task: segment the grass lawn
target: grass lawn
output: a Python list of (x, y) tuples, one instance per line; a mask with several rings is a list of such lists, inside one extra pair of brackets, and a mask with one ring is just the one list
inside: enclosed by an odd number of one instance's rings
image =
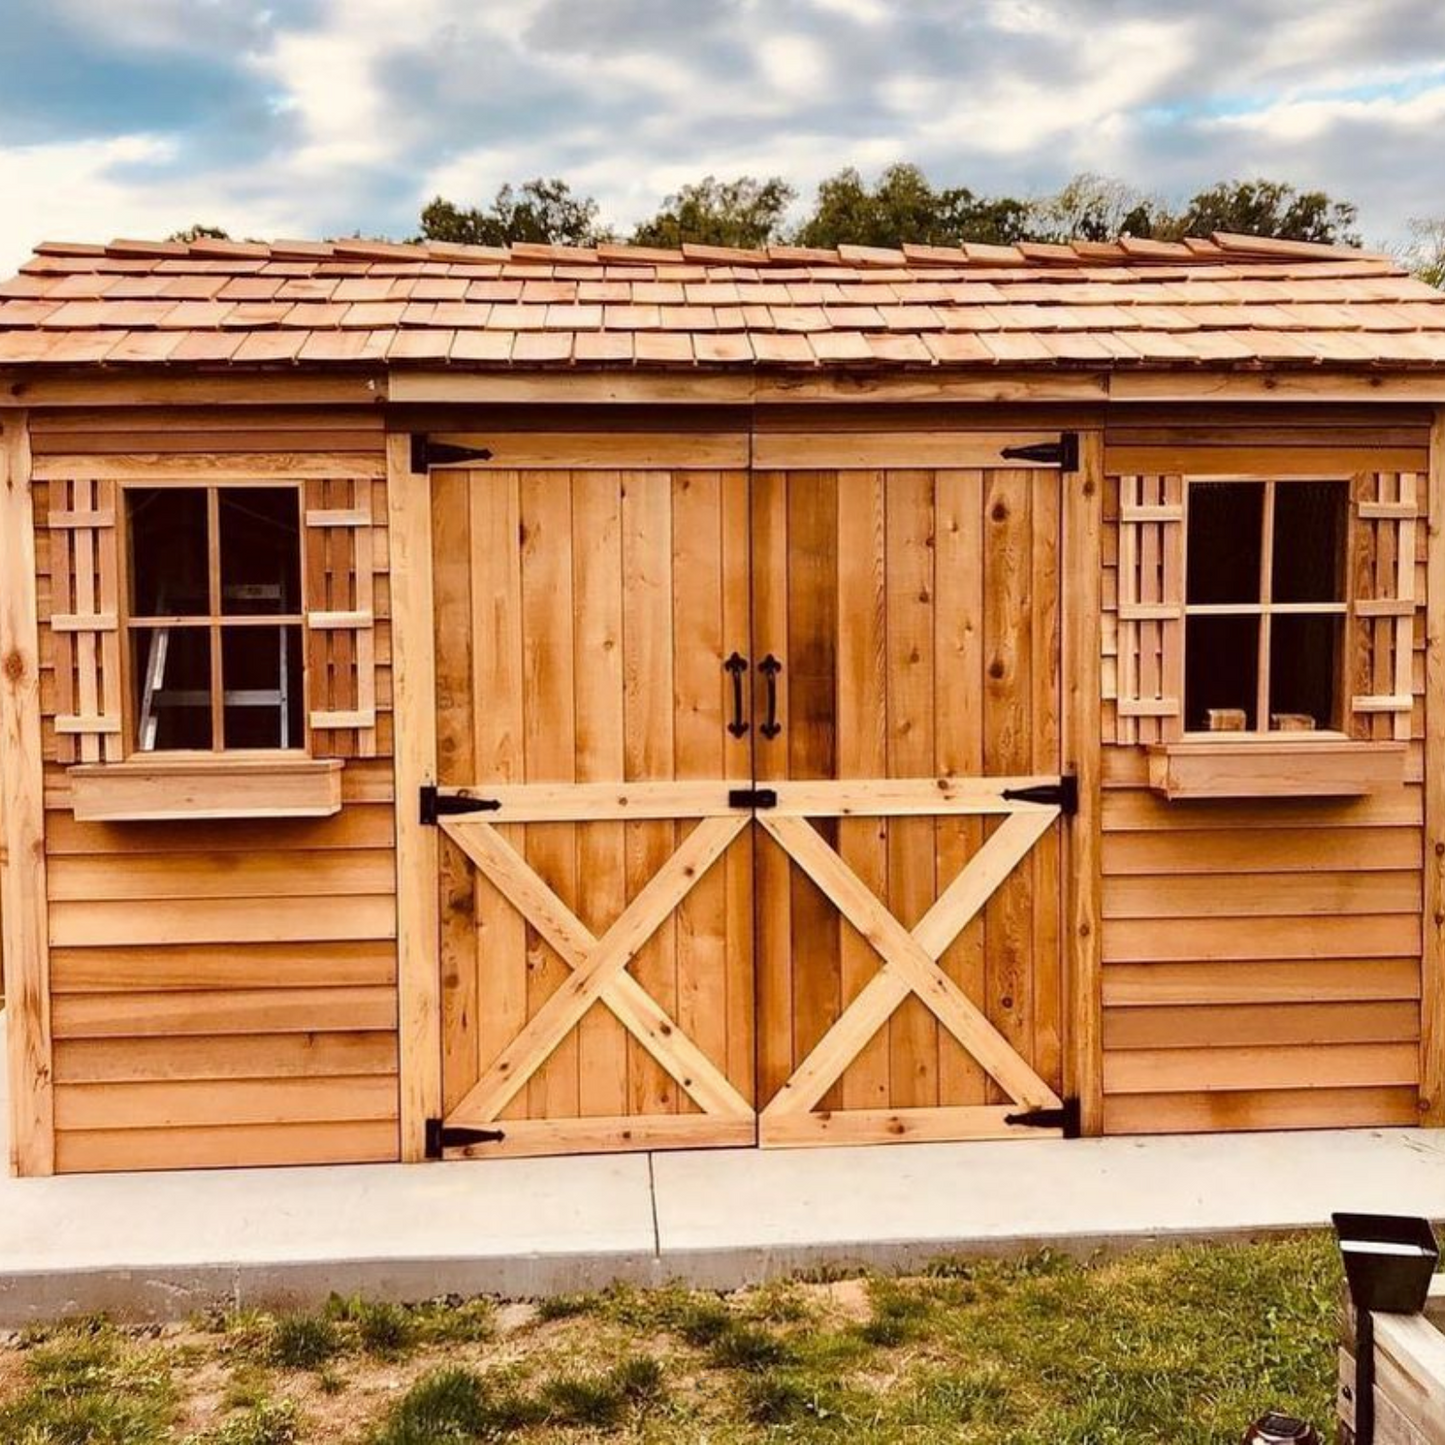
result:
[(1248, 1420), (1274, 1406), (1312, 1418), (1329, 1439), (1340, 1287), (1333, 1240), (1321, 1235), (1252, 1245), (1177, 1248), (1087, 1264), (1045, 1254), (1009, 1263), (941, 1263), (918, 1277), (798, 1280), (722, 1296), (679, 1289), (626, 1290), (528, 1303), (442, 1302), (407, 1308), (337, 1300), (316, 1316), (241, 1315), (194, 1321), (186, 1326), (125, 1329), (97, 1320), (62, 1323), (0, 1343), (0, 1440), (6, 1445), (300, 1445), (413, 1445), (510, 1439), (532, 1442), (954, 1441), (993, 1445), (1210, 1445), (1238, 1440)]

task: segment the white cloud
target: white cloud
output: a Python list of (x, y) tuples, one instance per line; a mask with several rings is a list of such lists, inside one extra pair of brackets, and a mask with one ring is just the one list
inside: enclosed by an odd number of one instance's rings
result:
[(1387, 96), (1364, 99), (1349, 96), (1289, 98), (1251, 110), (1219, 117), (1206, 124), (1220, 132), (1246, 132), (1283, 142), (1297, 142), (1317, 139), (1342, 124), (1369, 124), (1392, 128), (1406, 140), (1410, 134), (1436, 132), (1445, 119), (1445, 84), (1439, 84), (1403, 100)]
[(0, 212), (0, 270), (9, 275), (25, 260), (34, 244), (43, 238), (101, 242), (120, 236), (148, 238), (162, 236), (199, 221), (233, 229), (236, 234), (293, 234), (304, 228), (304, 214), (281, 203), (239, 202), (226, 175), (185, 178), (145, 187), (115, 173), (115, 167), (164, 163), (174, 158), (175, 142), (167, 137), (132, 135), (111, 139), (0, 150), (0, 192), (7, 200)]
[(113, 131), (35, 103), (25, 129), (57, 138), (32, 148), (0, 147), (0, 255), (13, 259), (38, 235), (158, 234), (200, 220), (242, 234), (406, 233), (431, 194), (477, 204), (504, 182), (562, 174), (624, 229), (682, 184), (705, 175), (781, 174), (807, 195), (819, 179), (850, 163), (871, 174), (895, 159), (917, 160), (940, 182), (1015, 194), (1059, 185), (1074, 170), (1114, 171), (1140, 187), (1179, 199), (1219, 177), (1260, 172), (1359, 200), (1371, 233), (1400, 231), (1405, 216), (1440, 209), (1445, 187), (1445, 13), (1428, 0), (1289, 0), (1262, 10), (1250, 0), (1184, 8), (1164, 0), (1091, 0), (1087, 25), (1075, 0), (617, 0), (322, 0), (303, 6), (288, 0), (49, 0), (52, 14), (85, 35), (87, 52), (164, 55), (169, 67), (228, 59), (255, 115), (274, 122), (226, 130), (222, 112), (147, 123), (143, 99), (131, 94)]
[(774, 89), (795, 102), (804, 98), (815, 99), (824, 93), (830, 74), (826, 51), (813, 38), (797, 33), (758, 36), (756, 53), (765, 78)]
[(884, 24), (890, 17), (890, 11), (884, 0), (812, 0), (815, 9), (826, 14), (838, 15), (865, 25), (874, 26)]
[(1012, 157), (1048, 153), (1069, 163), (1097, 169), (1086, 158), (1095, 153), (1101, 128), (1114, 126), (1122, 115), (1158, 96), (1187, 65), (1193, 36), (1187, 19), (1121, 25), (1080, 36), (1078, 64), (1073, 74), (1043, 86), (1027, 73), (1003, 71), (975, 85), (955, 87), (942, 80), (898, 76), (882, 92), (899, 111), (915, 116), (914, 133), (926, 144), (937, 147), (951, 142), (981, 153)]

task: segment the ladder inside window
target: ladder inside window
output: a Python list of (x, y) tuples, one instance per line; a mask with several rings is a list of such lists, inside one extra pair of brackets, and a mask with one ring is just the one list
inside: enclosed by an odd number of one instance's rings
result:
[[(169, 688), (165, 686), (173, 627), (165, 626), (152, 630), (143, 677), (137, 741), (140, 752), (156, 751), (161, 714), (169, 709), (210, 708), (212, 700), (210, 688)], [(225, 689), (222, 693), (222, 708), (274, 708), (277, 713), (280, 749), (290, 747), (289, 627), (278, 625), (278, 687), (257, 689)], [(223, 587), (223, 600), (273, 603), (278, 614), (285, 611), (285, 590), (280, 584), (249, 584)]]

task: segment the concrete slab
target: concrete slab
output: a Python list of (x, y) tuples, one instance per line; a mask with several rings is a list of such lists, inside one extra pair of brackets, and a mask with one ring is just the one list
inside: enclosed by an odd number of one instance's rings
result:
[[(490, 1293), (522, 1297), (677, 1278), (716, 1288), (735, 1287), (790, 1271), (839, 1264), (901, 1269), (944, 1254), (1010, 1253), (1044, 1245), (1077, 1251), (1135, 1247), (1163, 1239), (1252, 1235), (1326, 1224), (1333, 1209), (1363, 1209), (1445, 1216), (1445, 1131), (1393, 1130), (1072, 1141), (1037, 1141), (757, 1152), (744, 1150), (407, 1166), (369, 1166), (116, 1175), (0, 1181), (0, 1329), (73, 1312), (104, 1310), (128, 1317), (175, 1318), (214, 1304), (315, 1304), (333, 1290), (397, 1299)], [(0, 1052), (0, 1122), (6, 1118)]]
[(740, 1278), (756, 1279), (822, 1264), (856, 1263), (885, 1268), (905, 1268), (948, 1253), (1011, 1253), (1047, 1245), (1076, 1251), (1136, 1246), (1158, 1240), (1264, 1234), (1328, 1224), (1331, 1211), (1346, 1209), (1445, 1216), (1445, 1130), (1362, 1130), (1063, 1141), (1010, 1141), (867, 1148), (699, 1152), (656, 1156), (653, 1165), (662, 1273), (720, 1287)]
[(461, 1163), (429, 1167), (371, 1166), (92, 1176), (26, 1181), (0, 1180), (0, 1323), (79, 1309), (127, 1309), (144, 1314), (180, 1314), (215, 1301), (230, 1304), (322, 1299), (332, 1290), (405, 1298), (486, 1292), (517, 1296), (599, 1287), (617, 1278), (648, 1280), (655, 1269), (656, 1247), (647, 1157), (616, 1156), (586, 1160), (503, 1160), (479, 1169)]
[(413, 1299), (448, 1293), (530, 1295), (598, 1287), (616, 1279), (650, 1280), (657, 1266), (649, 1158), (619, 1155), (586, 1159), (506, 1160), (485, 1165), (361, 1166), (99, 1175), (17, 1181), (0, 1173), (0, 1327), (66, 1312), (101, 1309), (171, 1318), (208, 1305), (315, 1300), (334, 1290)]

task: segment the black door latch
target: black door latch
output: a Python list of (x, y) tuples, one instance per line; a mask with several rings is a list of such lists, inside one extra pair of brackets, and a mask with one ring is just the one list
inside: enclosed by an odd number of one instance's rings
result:
[(730, 808), (769, 809), (777, 806), (778, 798), (776, 790), (768, 788), (739, 788), (729, 790), (728, 801)]

